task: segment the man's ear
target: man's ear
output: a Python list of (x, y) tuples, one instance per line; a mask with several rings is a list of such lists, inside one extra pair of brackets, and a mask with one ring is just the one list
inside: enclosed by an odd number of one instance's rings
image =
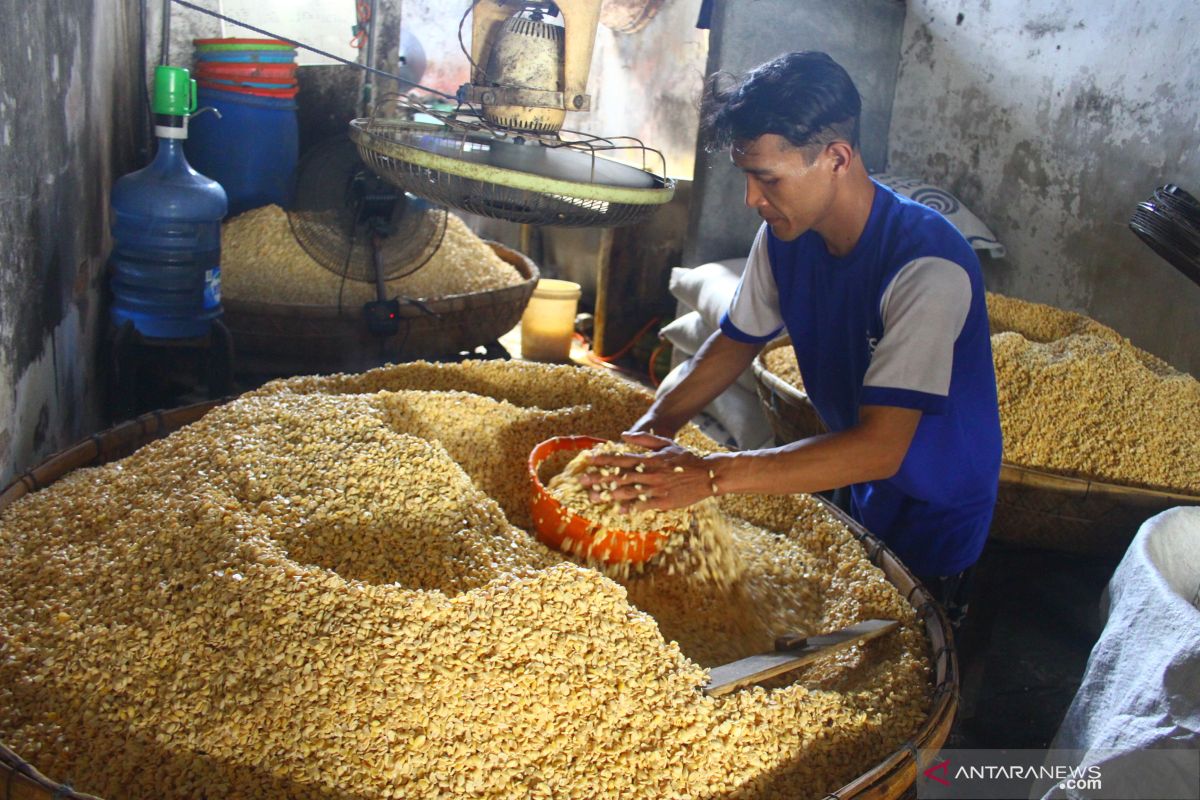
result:
[(831, 143), (827, 146), (827, 151), (829, 155), (833, 160), (833, 168), (835, 172), (845, 172), (849, 167), (854, 157), (854, 152), (852, 146), (846, 141), (838, 140)]

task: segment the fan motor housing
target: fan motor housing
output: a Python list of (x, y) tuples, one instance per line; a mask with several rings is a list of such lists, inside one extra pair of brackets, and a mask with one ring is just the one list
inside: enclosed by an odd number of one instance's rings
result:
[(563, 27), (517, 15), (506, 21), (491, 52), (486, 72), (493, 91), (484, 93), (483, 106), (484, 117), (494, 124), (519, 130), (554, 132), (560, 130), (565, 120), (565, 111), (561, 89), (561, 72), (563, 60), (564, 36)]
[[(472, 0), (472, 82), (460, 87), (460, 100), (482, 106), (481, 116), (491, 125), (512, 130), (555, 134), (561, 130), (567, 111), (589, 111), (592, 103), (585, 90), (602, 0)], [(543, 20), (543, 15), (561, 16), (562, 25), (551, 24)]]

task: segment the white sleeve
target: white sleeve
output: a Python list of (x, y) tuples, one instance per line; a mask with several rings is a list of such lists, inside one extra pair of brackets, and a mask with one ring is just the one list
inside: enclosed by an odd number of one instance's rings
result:
[(721, 330), (727, 335), (739, 341), (756, 342), (768, 340), (778, 334), (784, 326), (779, 307), (777, 287), (772, 273), (767, 243), (768, 226), (764, 223), (760, 228), (749, 254), (745, 270), (734, 294), (728, 310), (721, 319)]
[(926, 257), (911, 261), (897, 273), (881, 298), (880, 311), (883, 322), (883, 334), (875, 349), (864, 379), (864, 387), (906, 390), (944, 397), (948, 395), (952, 373), (954, 345), (965, 323), (970, 307), (972, 292), (969, 275), (960, 265), (942, 258)]

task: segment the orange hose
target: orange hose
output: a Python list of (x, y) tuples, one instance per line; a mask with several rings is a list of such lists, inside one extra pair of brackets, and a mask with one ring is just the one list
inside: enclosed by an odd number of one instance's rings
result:
[(603, 356), (593, 353), (590, 357), (603, 362), (609, 362), (614, 361), (625, 355), (653, 325), (660, 321), (661, 317), (657, 315), (648, 322), (621, 348), (616, 352), (608, 356)]
[(657, 379), (656, 368), (656, 362), (657, 358), (661, 353), (667, 344), (667, 340), (663, 339), (650, 354), (648, 366), (648, 373), (649, 379), (653, 387), (657, 388), (661, 382)]

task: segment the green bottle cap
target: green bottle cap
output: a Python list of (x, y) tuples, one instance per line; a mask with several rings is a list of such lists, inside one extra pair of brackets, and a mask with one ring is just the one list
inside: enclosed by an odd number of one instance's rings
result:
[(196, 91), (196, 82), (190, 79), (190, 72), (185, 68), (162, 66), (157, 66), (155, 70), (153, 104), (153, 113), (158, 114), (176, 116), (185, 116), (194, 112), (197, 106)]

